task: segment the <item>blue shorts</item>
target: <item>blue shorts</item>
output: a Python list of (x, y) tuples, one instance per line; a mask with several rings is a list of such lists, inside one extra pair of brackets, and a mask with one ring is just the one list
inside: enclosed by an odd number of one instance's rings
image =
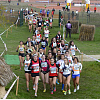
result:
[(40, 47), (44, 50), (45, 50), (45, 47)]
[(72, 78), (76, 78), (77, 76), (80, 77), (80, 74), (74, 75), (72, 73)]
[(68, 75), (62, 75), (67, 78), (69, 75), (72, 75), (70, 74), (66, 74)]

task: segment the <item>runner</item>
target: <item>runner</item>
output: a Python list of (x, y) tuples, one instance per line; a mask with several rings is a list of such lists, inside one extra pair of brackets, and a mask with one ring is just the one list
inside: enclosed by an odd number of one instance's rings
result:
[(32, 55), (36, 53), (35, 49), (32, 45), (31, 47), (31, 42), (29, 42), (29, 48), (28, 46), (26, 53), (27, 51), (27, 55), (28, 53), (31, 59)]
[(32, 18), (31, 16), (28, 22), (29, 27), (29, 31), (31, 34), (32, 28)]
[(50, 26), (52, 29), (52, 23), (53, 21), (51, 17), (50, 18)]
[(63, 52), (65, 45), (64, 40), (61, 40), (60, 46), (59, 49), (61, 50), (61, 54)]
[(35, 89), (35, 96), (37, 97), (38, 84), (39, 76), (39, 59), (38, 59), (36, 54), (34, 54), (32, 58), (31, 62), (28, 69), (31, 70), (31, 76), (33, 81), (34, 82), (32, 83), (36, 85), (33, 85), (33, 89)]
[(29, 42), (31, 42), (31, 38), (29, 37), (28, 37), (26, 42), (23, 44), (28, 46), (27, 47), (29, 46)]
[(69, 50), (68, 48), (68, 44), (65, 44), (64, 49), (63, 48), (62, 53), (66, 54), (64, 53)]
[(51, 61), (50, 66), (49, 79), (51, 91), (51, 94), (53, 94), (53, 85), (54, 87), (54, 93), (56, 90), (56, 84), (57, 74), (58, 68), (56, 67), (56, 63), (54, 63), (54, 58), (51, 58), (50, 63)]
[(38, 57), (42, 59), (42, 58), (43, 53), (44, 55), (43, 50), (42, 48), (39, 48)]
[(44, 54), (46, 54), (46, 47), (48, 44), (47, 39), (46, 41), (44, 35), (41, 41), (41, 47), (43, 50)]
[(60, 66), (60, 71), (63, 71), (63, 77), (64, 89), (65, 89), (64, 94), (65, 96), (67, 93), (67, 84), (68, 86), (68, 94), (71, 94), (70, 90), (70, 86), (71, 74), (71, 69), (72, 69), (69, 63), (68, 64), (68, 59), (66, 58), (64, 58), (64, 65), (62, 66)]
[(33, 29), (34, 29), (33, 33), (34, 33), (36, 29), (36, 24), (37, 22), (34, 16), (33, 18)]
[(27, 14), (26, 11), (24, 15), (25, 17), (25, 24), (27, 20)]
[(50, 42), (52, 43), (48, 46), (51, 47), (51, 51), (53, 52), (53, 49), (57, 47), (56, 38), (53, 38), (53, 41)]
[(76, 84), (77, 86), (77, 90), (79, 90), (79, 82), (80, 74), (82, 69), (82, 65), (83, 64), (79, 63), (79, 61), (77, 57), (74, 57), (74, 61), (72, 69), (72, 76), (74, 87), (74, 92), (76, 92)]
[(62, 41), (62, 37), (59, 30), (58, 32), (55, 38), (56, 38), (57, 46), (59, 50), (61, 39)]
[(46, 26), (45, 32), (44, 30), (45, 37), (48, 43), (49, 39), (49, 34), (50, 32)]
[[(56, 64), (58, 68), (58, 70), (60, 70), (60, 66), (64, 66), (64, 54), (61, 54), (61, 59), (56, 62)], [(63, 75), (63, 71), (62, 71), (58, 73), (59, 81), (61, 84), (62, 82), (62, 90), (64, 93), (63, 87), (64, 89), (64, 83), (62, 81), (63, 77), (62, 73)]]
[(59, 49), (57, 52), (57, 57), (56, 61), (60, 60), (61, 58), (61, 51)]
[(50, 60), (52, 57), (52, 53), (50, 52), (48, 52), (48, 57), (47, 58), (50, 64)]
[(36, 42), (37, 50), (38, 53), (39, 46), (41, 39), (42, 36), (41, 35), (39, 30), (38, 33), (36, 36), (36, 40), (37, 44)]
[(28, 68), (30, 64), (31, 60), (28, 54), (26, 56), (26, 60), (24, 61), (25, 67), (24, 66), (26, 80), (27, 90), (28, 93), (29, 91), (29, 82), (31, 79), (31, 70), (28, 70)]
[(71, 52), (73, 59), (75, 56), (75, 51), (77, 51), (77, 46), (73, 44), (75, 43), (72, 41), (70, 41), (69, 44), (69, 48)]
[(48, 29), (49, 27), (49, 19), (47, 18), (46, 21), (46, 25)]
[(23, 45), (23, 41), (20, 41), (20, 46), (19, 44), (16, 50), (17, 53), (19, 48), (19, 55), (20, 67), (20, 71), (21, 69), (21, 65), (23, 67), (25, 55), (24, 50), (26, 50), (26, 47)]
[(38, 30), (41, 31), (42, 23), (40, 20), (40, 18), (38, 22), (37, 21), (38, 26)]
[(31, 42), (33, 47), (36, 49), (36, 39), (34, 34), (32, 37), (32, 41)]
[(48, 60), (45, 60), (45, 55), (43, 53), (42, 58), (42, 60), (40, 62), (40, 67), (42, 80), (43, 81), (44, 91), (42, 92), (46, 92), (46, 83), (49, 84), (49, 64)]
[(44, 32), (46, 28), (46, 21), (44, 21)]
[(70, 55), (69, 51), (66, 51), (65, 54), (66, 59), (67, 58), (69, 63), (72, 64), (73, 62), (72, 57)]

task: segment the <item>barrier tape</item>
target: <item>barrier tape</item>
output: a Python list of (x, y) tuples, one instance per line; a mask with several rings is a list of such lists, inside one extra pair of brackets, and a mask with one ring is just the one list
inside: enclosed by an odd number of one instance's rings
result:
[[(85, 54), (81, 52), (80, 51), (78, 48), (77, 49), (79, 53), (84, 55), (98, 62), (100, 62), (100, 60), (97, 59)], [(64, 30), (63, 31), (63, 40), (64, 38)], [(64, 40), (65, 42), (70, 43), (68, 41)], [(63, 29), (65, 29), (64, 27), (63, 25)]]
[(17, 24), (19, 19), (20, 19), (18, 15), (18, 17), (16, 23), (10, 26), (10, 27), (0, 34), (0, 38), (3, 43), (5, 48), (3, 52), (1, 53), (0, 57), (3, 55), (6, 50), (7, 52), (7, 48), (6, 44), (1, 37), (1, 35), (2, 35), (12, 27), (16, 24)]
[(5, 95), (3, 99), (6, 99), (11, 90), (15, 84), (16, 82), (19, 78), (17, 77), (16, 79), (11, 86)]

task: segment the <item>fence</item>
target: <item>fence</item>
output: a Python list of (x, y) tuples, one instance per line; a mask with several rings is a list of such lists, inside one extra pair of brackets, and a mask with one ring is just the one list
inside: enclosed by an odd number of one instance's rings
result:
[(99, 27), (100, 25), (100, 18), (99, 20), (100, 16), (100, 13), (96, 13), (90, 12), (91, 13), (83, 12), (79, 12), (78, 15), (75, 11), (69, 12), (65, 11), (61, 11), (61, 13), (63, 17), (63, 24), (66, 24), (68, 20), (78, 20), (80, 24), (79, 25), (83, 24), (94, 25), (97, 27)]

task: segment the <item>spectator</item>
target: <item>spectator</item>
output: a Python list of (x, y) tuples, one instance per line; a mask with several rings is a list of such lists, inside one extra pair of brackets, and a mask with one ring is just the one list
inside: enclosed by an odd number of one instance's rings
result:
[(69, 20), (68, 23), (65, 25), (66, 29), (66, 39), (69, 32), (69, 36), (71, 39), (71, 30), (72, 26)]
[(47, 17), (49, 17), (49, 12), (50, 14), (49, 8), (47, 12)]
[(94, 13), (96, 13), (97, 8), (95, 6), (94, 9)]
[(42, 9), (40, 9), (40, 15), (42, 15)]

